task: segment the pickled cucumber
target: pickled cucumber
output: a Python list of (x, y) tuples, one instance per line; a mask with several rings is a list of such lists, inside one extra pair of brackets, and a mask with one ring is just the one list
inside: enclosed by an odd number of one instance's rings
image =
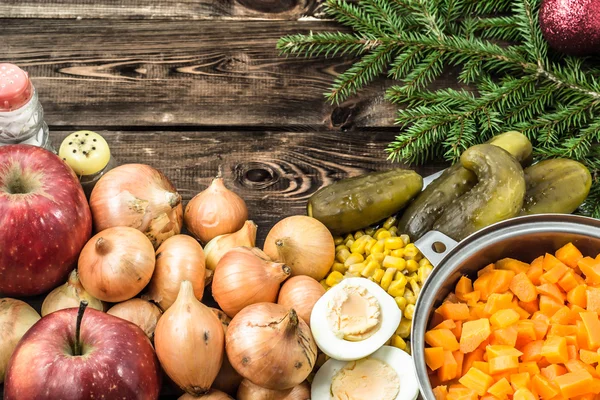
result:
[(542, 161), (525, 169), (526, 193), (525, 200), (520, 215), (527, 215), (545, 213), (572, 213), (583, 203), (589, 193), (592, 179), (590, 172), (583, 164), (569, 159), (553, 159)]
[[(446, 208), (453, 201), (467, 192), (477, 183), (477, 178), (474, 172), (467, 169), (458, 163), (448, 169), (438, 178), (431, 183), (409, 206), (404, 212), (399, 222), (399, 229), (408, 234), (414, 241), (433, 228), (435, 222)], [(532, 156), (532, 143), (522, 134), (515, 131), (510, 131), (493, 137), (488, 143), (507, 151), (523, 165), (531, 162)]]
[(319, 190), (310, 197), (307, 207), (308, 215), (317, 219), (327, 226), (333, 234), (340, 234), (358, 230), (375, 223), (399, 211), (414, 197), (421, 191), (423, 184), (423, 178), (414, 171), (403, 169), (395, 169), (387, 171), (374, 172), (359, 176), (338, 181)]
[(478, 183), (469, 191), (452, 202), (444, 211), (434, 224), (434, 229), (444, 233), (456, 240), (461, 240), (470, 234), (486, 226), (518, 215), (522, 207), (526, 188), (523, 170), (521, 166), (513, 156), (502, 148), (489, 144), (480, 144), (467, 149), (461, 156), (460, 161), (462, 166), (472, 171), (477, 175)]

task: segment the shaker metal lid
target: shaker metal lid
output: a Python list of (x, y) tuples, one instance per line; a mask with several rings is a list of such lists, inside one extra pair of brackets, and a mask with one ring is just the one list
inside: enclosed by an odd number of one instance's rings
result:
[(31, 98), (33, 94), (33, 88), (28, 76), (27, 73), (15, 65), (8, 63), (0, 63), (0, 112), (4, 112), (16, 110), (26, 104)]

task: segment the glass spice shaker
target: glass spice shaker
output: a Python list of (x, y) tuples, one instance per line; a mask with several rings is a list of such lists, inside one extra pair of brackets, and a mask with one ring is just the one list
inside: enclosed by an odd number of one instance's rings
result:
[(88, 200), (95, 185), (102, 176), (117, 165), (116, 161), (112, 156), (108, 144), (104, 138), (96, 132), (84, 130), (72, 133), (63, 140), (59, 149), (59, 155), (73, 170), (78, 176)]
[(44, 121), (43, 109), (38, 99), (38, 95), (29, 78), (27, 73), (15, 65), (7, 63), (0, 63), (0, 146), (10, 144), (28, 144), (43, 147), (54, 152), (49, 136), (48, 126)]

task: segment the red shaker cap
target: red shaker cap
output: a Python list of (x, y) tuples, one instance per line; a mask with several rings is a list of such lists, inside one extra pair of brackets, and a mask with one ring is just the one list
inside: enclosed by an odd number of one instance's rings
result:
[(13, 111), (25, 105), (31, 98), (33, 94), (33, 88), (28, 76), (27, 73), (15, 65), (8, 63), (0, 63), (0, 112)]

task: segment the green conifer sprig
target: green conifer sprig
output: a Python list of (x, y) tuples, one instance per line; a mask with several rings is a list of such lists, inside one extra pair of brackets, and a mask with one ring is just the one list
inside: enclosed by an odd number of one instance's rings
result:
[[(359, 58), (350, 68), (338, 76), (326, 97), (331, 103), (338, 103), (355, 94), (383, 73), (398, 82), (387, 90), (386, 98), (400, 107), (396, 121), (402, 129), (387, 150), (390, 159), (418, 164), (441, 156), (454, 163), (466, 148), (485, 141), (495, 134), (510, 130), (520, 130), (531, 139), (537, 158), (569, 157), (583, 162), (590, 168), (594, 180), (591, 192), (582, 210), (589, 215), (600, 218), (600, 151), (596, 145), (600, 137), (600, 65), (589, 60), (556, 54), (549, 50), (539, 27), (538, 14), (541, 0), (359, 0), (351, 3), (345, 0), (326, 0), (325, 8), (328, 15), (353, 31), (348, 32), (299, 34), (280, 38), (277, 47), (284, 54), (314, 57), (322, 55), (331, 57), (348, 54)], [(442, 89), (430, 90), (430, 83), (439, 78), (450, 67), (459, 68), (458, 82), (469, 85), (471, 90)]]

